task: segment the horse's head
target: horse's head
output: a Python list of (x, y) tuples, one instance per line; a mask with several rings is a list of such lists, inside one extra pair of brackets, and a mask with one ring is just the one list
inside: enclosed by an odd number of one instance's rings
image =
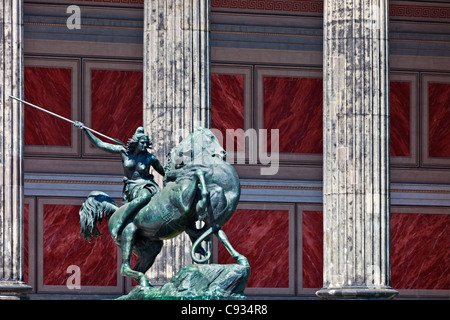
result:
[(222, 147), (219, 142), (210, 129), (200, 127), (196, 127), (193, 133), (189, 134), (186, 138), (182, 140), (180, 144), (175, 147), (170, 151), (168, 159), (169, 163), (166, 167), (170, 170), (182, 168), (184, 166), (190, 164), (199, 164), (206, 165), (219, 164), (224, 162), (226, 158), (226, 152)]
[[(215, 160), (225, 161), (226, 157), (226, 151), (222, 147), (217, 139), (210, 129), (205, 128), (201, 127), (196, 127), (194, 133), (191, 134), (190, 144), (193, 146), (193, 151), (194, 155), (193, 159), (197, 160), (201, 159), (204, 164), (217, 163)], [(212, 158), (214, 161), (211, 161)]]

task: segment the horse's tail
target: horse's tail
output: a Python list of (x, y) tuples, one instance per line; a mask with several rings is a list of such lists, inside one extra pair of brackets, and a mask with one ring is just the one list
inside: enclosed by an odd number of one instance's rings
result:
[(192, 247), (191, 252), (191, 257), (194, 262), (199, 263), (204, 263), (208, 261), (211, 255), (211, 251), (209, 250), (203, 259), (195, 257), (195, 255), (197, 248), (200, 244), (203, 241), (209, 237), (214, 233), (216, 233), (220, 241), (231, 255), (237, 262), (237, 264), (241, 265), (245, 267), (249, 267), (248, 261), (246, 257), (236, 251), (232, 246), (224, 232), (218, 224), (214, 224), (214, 225), (207, 229), (195, 242)]
[(83, 236), (84, 240), (90, 241), (92, 237), (97, 237), (102, 235), (99, 230), (97, 226), (97, 222), (101, 222), (103, 218), (108, 219), (118, 208), (118, 207), (111, 197), (109, 197), (106, 193), (99, 191), (92, 191), (84, 202), (79, 212), (81, 229), (80, 230), (80, 236)]

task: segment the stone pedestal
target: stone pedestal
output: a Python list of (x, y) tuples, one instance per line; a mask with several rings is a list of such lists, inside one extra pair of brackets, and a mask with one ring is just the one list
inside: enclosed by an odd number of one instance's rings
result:
[(322, 298), (393, 298), (398, 292), (390, 288), (390, 241), (389, 228), (390, 212), (389, 189), (389, 74), (388, 51), (388, 0), (354, 0), (350, 1), (336, 0), (326, 0), (324, 4), (324, 144), (324, 189), (323, 193), (324, 211), (324, 287), (315, 294)]
[[(210, 127), (210, 63), (209, 0), (149, 0), (144, 2), (144, 53), (143, 57), (144, 73), (144, 126), (153, 140), (153, 152), (163, 164), (169, 151), (193, 130), (194, 126)], [(171, 278), (181, 267), (191, 262), (189, 251), (191, 243), (188, 237), (185, 234), (165, 242), (161, 253), (151, 270), (151, 278), (157, 277), (164, 282)], [(155, 180), (162, 186), (162, 181), (156, 173)]]
[(23, 265), (23, 184), (23, 107), (17, 102), (9, 99), (10, 95), (22, 98), (23, 94), (23, 39), (22, 0), (3, 0), (0, 4), (0, 33), (0, 85), (0, 215), (0, 299), (17, 299), (21, 298), (32, 289), (22, 281), (24, 272)]
[(198, 265), (191, 264), (184, 267), (168, 282), (159, 288), (137, 286), (128, 294), (117, 299), (120, 300), (241, 300), (246, 298), (244, 292), (251, 272), (246, 258), (245, 263), (218, 265), (220, 264)]

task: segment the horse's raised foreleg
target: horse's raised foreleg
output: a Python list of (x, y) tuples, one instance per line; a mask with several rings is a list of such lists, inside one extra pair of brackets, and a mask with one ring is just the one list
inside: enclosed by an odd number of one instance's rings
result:
[(123, 276), (131, 277), (140, 283), (141, 286), (145, 287), (149, 287), (149, 283), (144, 273), (136, 271), (131, 268), (131, 262), (132, 250), (135, 243), (135, 237), (137, 228), (134, 223), (129, 223), (123, 230), (121, 236), (121, 243), (122, 257), (123, 255), (122, 262), (121, 271), (120, 271)]

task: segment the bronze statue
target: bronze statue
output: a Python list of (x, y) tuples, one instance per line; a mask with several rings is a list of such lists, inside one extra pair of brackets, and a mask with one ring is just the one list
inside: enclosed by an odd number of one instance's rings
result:
[[(87, 240), (101, 235), (95, 223), (109, 217), (109, 229), (114, 240), (121, 249), (123, 256), (121, 274), (134, 278), (144, 287), (148, 287), (149, 283), (144, 273), (151, 267), (163, 244), (163, 240), (172, 238), (185, 231), (190, 237), (194, 244), (191, 251), (191, 257), (195, 262), (202, 263), (208, 260), (210, 256), (199, 244), (215, 233), (239, 265), (248, 268), (248, 261), (232, 247), (221, 228), (231, 217), (235, 211), (240, 197), (240, 187), (239, 178), (233, 167), (225, 161), (225, 152), (209, 129), (198, 128), (169, 152), (167, 164), (163, 169), (157, 159), (145, 150), (151, 142), (140, 127), (134, 136), (138, 142), (135, 148), (106, 144), (88, 133), (91, 140), (101, 149), (122, 155), (126, 179), (124, 190), (125, 205), (118, 207), (110, 197), (103, 192), (93, 191), (84, 202), (80, 212), (81, 234)], [(164, 176), (164, 188), (160, 191), (148, 171), (151, 165)], [(138, 261), (133, 271), (131, 267), (132, 251), (138, 255)], [(198, 230), (195, 225), (196, 221), (204, 221), (204, 226)], [(206, 257), (202, 259), (196, 258), (195, 253), (200, 253)], [(83, 128), (82, 124), (77, 123), (79, 128)]]
[[(96, 225), (104, 218), (109, 219), (108, 227), (114, 241), (122, 250), (121, 274), (136, 279), (141, 284), (121, 299), (241, 299), (245, 297), (244, 292), (250, 274), (250, 267), (246, 258), (232, 247), (221, 227), (229, 220), (235, 211), (240, 197), (240, 187), (239, 178), (233, 167), (225, 161), (226, 153), (210, 130), (198, 127), (177, 146), (170, 151), (167, 162), (164, 169), (156, 157), (146, 150), (152, 145), (151, 139), (144, 132), (143, 128), (139, 127), (126, 146), (119, 140), (112, 138), (85, 126), (80, 122), (71, 120), (15, 97), (10, 97), (32, 107), (69, 122), (85, 132), (90, 141), (97, 147), (105, 151), (121, 156), (124, 170), (123, 206), (119, 207), (107, 194), (100, 191), (91, 192), (80, 209), (80, 235), (87, 240), (102, 235)], [(209, 260), (211, 252), (207, 252), (199, 245), (215, 233), (238, 264), (224, 265), (186, 265), (170, 281), (160, 288), (151, 287), (145, 275), (161, 250), (164, 240), (177, 236), (185, 231), (194, 243), (190, 253), (194, 262), (203, 263)], [(151, 166), (165, 179), (163, 190), (156, 184), (150, 171)], [(130, 268), (132, 251), (138, 256), (138, 261), (134, 269)], [(96, 137), (94, 133), (115, 143), (106, 143)], [(205, 225), (201, 229), (196, 228), (196, 221), (203, 221)], [(197, 258), (196, 253), (205, 256), (203, 259)]]
[(129, 141), (127, 146), (117, 145), (103, 142), (88, 130), (86, 130), (84, 125), (80, 122), (76, 122), (75, 126), (84, 131), (91, 142), (100, 149), (113, 154), (117, 154), (121, 156), (123, 162), (124, 174), (123, 203), (129, 203), (127, 209), (115, 227), (111, 230), (111, 234), (114, 239), (118, 237), (122, 230), (126, 221), (131, 220), (139, 210), (149, 203), (151, 199), (160, 189), (153, 179), (153, 175), (149, 171), (152, 166), (157, 172), (163, 176), (165, 175), (164, 169), (157, 158), (146, 150), (152, 147), (152, 141), (144, 132), (144, 127), (138, 127), (134, 135)]

